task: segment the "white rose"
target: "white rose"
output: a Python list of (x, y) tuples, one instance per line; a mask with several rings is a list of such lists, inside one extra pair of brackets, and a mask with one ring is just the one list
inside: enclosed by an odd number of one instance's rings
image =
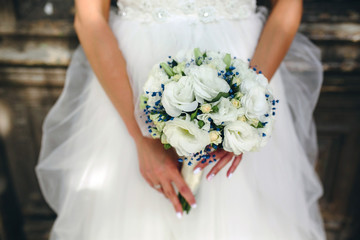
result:
[(235, 121), (225, 126), (224, 131), (224, 136), (223, 147), (225, 151), (234, 152), (235, 155), (238, 155), (244, 152), (252, 151), (256, 151), (258, 148), (261, 140), (259, 135), (256, 129), (252, 127), (247, 123), (240, 121)]
[(150, 95), (151, 97), (152, 92), (158, 92), (162, 91), (161, 84), (165, 84), (171, 81), (166, 73), (160, 68), (159, 64), (155, 64), (157, 65), (154, 65), (150, 72), (148, 76), (148, 78), (144, 85), (143, 90), (148, 96)]
[(210, 112), (212, 108), (212, 106), (211, 105), (207, 103), (208, 104), (202, 104), (200, 108), (200, 110), (204, 113), (210, 113)]
[(229, 84), (223, 79), (218, 76), (218, 72), (214, 69), (206, 65), (202, 65), (200, 66), (196, 66), (188, 68), (187, 76), (191, 76), (193, 80), (194, 92), (195, 96), (198, 102), (203, 103), (205, 100), (210, 101), (214, 99), (220, 92), (229, 92), (230, 88)]
[(195, 99), (192, 81), (189, 77), (183, 76), (177, 82), (173, 81), (165, 85), (163, 96), (161, 102), (165, 109), (166, 113), (173, 117), (179, 116), (183, 112), (181, 111), (189, 112), (193, 111), (197, 108), (198, 104)]
[(228, 98), (221, 97), (219, 101), (212, 103), (213, 106), (217, 106), (219, 111), (211, 113), (206, 113), (198, 115), (198, 119), (202, 120), (207, 119), (210, 117), (214, 122), (216, 125), (220, 125), (223, 121), (225, 123), (235, 121), (240, 113), (241, 110), (236, 108), (230, 101)]
[(166, 137), (166, 141), (174, 148), (179, 156), (189, 156), (202, 150), (210, 143), (210, 138), (208, 132), (198, 128), (197, 122), (193, 122), (188, 119), (182, 120), (184, 119), (176, 118), (167, 122), (163, 130), (163, 135), (167, 136)]
[(217, 131), (213, 130), (214, 131), (210, 131), (209, 136), (210, 134), (210, 139), (211, 143), (218, 145), (219, 144), (222, 142), (222, 138), (220, 132), (221, 131)]
[(250, 91), (241, 98), (241, 103), (245, 110), (245, 116), (249, 119), (255, 118), (259, 119), (263, 118), (261, 117), (268, 112), (270, 107), (265, 95), (265, 88), (260, 86), (261, 85), (256, 85), (258, 86), (253, 87)]

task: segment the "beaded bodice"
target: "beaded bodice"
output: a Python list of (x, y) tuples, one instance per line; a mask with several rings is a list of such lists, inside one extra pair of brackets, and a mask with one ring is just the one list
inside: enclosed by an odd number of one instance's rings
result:
[(126, 19), (136, 19), (143, 22), (160, 21), (170, 21), (177, 18), (195, 19), (206, 23), (215, 21), (221, 19), (240, 19), (245, 18), (255, 11), (256, 5), (256, 0), (118, 0), (119, 14)]

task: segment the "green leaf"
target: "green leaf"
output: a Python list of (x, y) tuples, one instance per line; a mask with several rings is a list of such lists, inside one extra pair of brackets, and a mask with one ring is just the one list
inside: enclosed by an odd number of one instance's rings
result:
[(212, 112), (217, 113), (219, 110), (218, 106), (216, 105), (212, 107)]
[(179, 193), (178, 194), (178, 198), (182, 206), (183, 211), (184, 211), (188, 214), (191, 209), (191, 206), (190, 205), (183, 196)]
[(203, 56), (199, 48), (195, 48), (194, 51), (195, 61), (198, 66), (200, 66), (202, 64), (203, 60)]
[(164, 63), (160, 63), (161, 68), (162, 67), (169, 77), (171, 77), (175, 75), (171, 67), (167, 64), (163, 62)]
[(171, 145), (169, 144), (164, 144), (164, 148), (167, 150), (171, 148)]
[(231, 55), (230, 54), (226, 54), (223, 60), (223, 61), (226, 65), (226, 69), (228, 70), (231, 64)]
[(145, 109), (147, 104), (148, 98), (147, 96), (143, 95), (141, 95), (140, 98), (140, 102), (139, 106), (140, 104), (140, 109), (143, 110)]
[(191, 114), (191, 121), (195, 119), (197, 115), (199, 109), (195, 109), (197, 110)]
[(257, 127), (255, 128), (263, 128), (264, 126), (259, 120)]
[(226, 98), (229, 97), (230, 94), (229, 93), (221, 92), (210, 102), (216, 102), (217, 101), (222, 97)]
[(198, 122), (198, 127), (199, 125), (200, 129), (205, 125), (204, 121), (200, 120)]
[(264, 128), (264, 125), (259, 121), (257, 126), (256, 126), (253, 124), (250, 125), (253, 126), (255, 128)]

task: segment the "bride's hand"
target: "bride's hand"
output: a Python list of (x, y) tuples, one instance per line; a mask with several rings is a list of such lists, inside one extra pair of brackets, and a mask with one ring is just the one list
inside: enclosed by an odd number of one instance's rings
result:
[[(137, 146), (139, 163), (140, 171), (142, 175), (148, 183), (149, 185), (165, 195), (172, 203), (176, 211), (178, 217), (182, 217), (182, 206), (173, 187), (172, 182), (174, 182), (177, 188), (182, 195), (192, 207), (196, 207), (196, 201), (194, 196), (182, 177), (178, 168), (177, 154), (175, 152), (172, 148), (167, 150), (164, 149), (163, 144), (159, 140), (143, 137), (136, 142)], [(158, 184), (162, 188), (155, 188)]]
[(213, 161), (214, 163), (214, 159), (216, 159), (216, 163), (213, 167), (209, 172), (206, 177), (209, 181), (223, 168), (230, 162), (232, 162), (231, 166), (230, 167), (227, 172), (227, 177), (230, 178), (240, 163), (242, 159), (242, 154), (241, 154), (237, 156), (232, 153), (233, 152), (228, 152), (222, 149), (220, 149), (210, 153), (211, 157), (202, 163), (202, 161), (199, 162), (194, 169), (194, 173), (200, 172), (202, 170), (208, 165), (209, 165), (209, 161)]

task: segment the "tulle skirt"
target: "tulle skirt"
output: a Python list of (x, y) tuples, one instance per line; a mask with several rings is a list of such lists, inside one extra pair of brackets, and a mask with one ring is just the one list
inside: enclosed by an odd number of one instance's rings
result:
[[(231, 179), (226, 178), (226, 171), (222, 170), (210, 183), (204, 177), (212, 167), (205, 168), (199, 192), (196, 196), (197, 208), (191, 210), (190, 214), (178, 219), (170, 201), (149, 186), (139, 173), (136, 146), (119, 115), (96, 78), (80, 46), (75, 52), (68, 70), (63, 92), (46, 117), (43, 126), (43, 138), (36, 173), (46, 201), (58, 215), (51, 231), (51, 240), (197, 240), (280, 240), (325, 240), (323, 224), (317, 201), (323, 193), (323, 188), (313, 166), (317, 155), (315, 127), (312, 116), (322, 81), (322, 74), (318, 49), (303, 36), (298, 33), (288, 54), (270, 82), (279, 101), (274, 132), (268, 144), (258, 152), (245, 153), (241, 163)], [(127, 63), (127, 70), (135, 98), (136, 105), (148, 73), (154, 64), (183, 49), (199, 48), (223, 51), (245, 60), (252, 57), (266, 17), (265, 11), (258, 11), (245, 20), (222, 20), (212, 23), (191, 22), (186, 19), (160, 23), (145, 24), (131, 20), (125, 20), (112, 12), (109, 21)], [(146, 124), (138, 117), (137, 121), (146, 136)]]

